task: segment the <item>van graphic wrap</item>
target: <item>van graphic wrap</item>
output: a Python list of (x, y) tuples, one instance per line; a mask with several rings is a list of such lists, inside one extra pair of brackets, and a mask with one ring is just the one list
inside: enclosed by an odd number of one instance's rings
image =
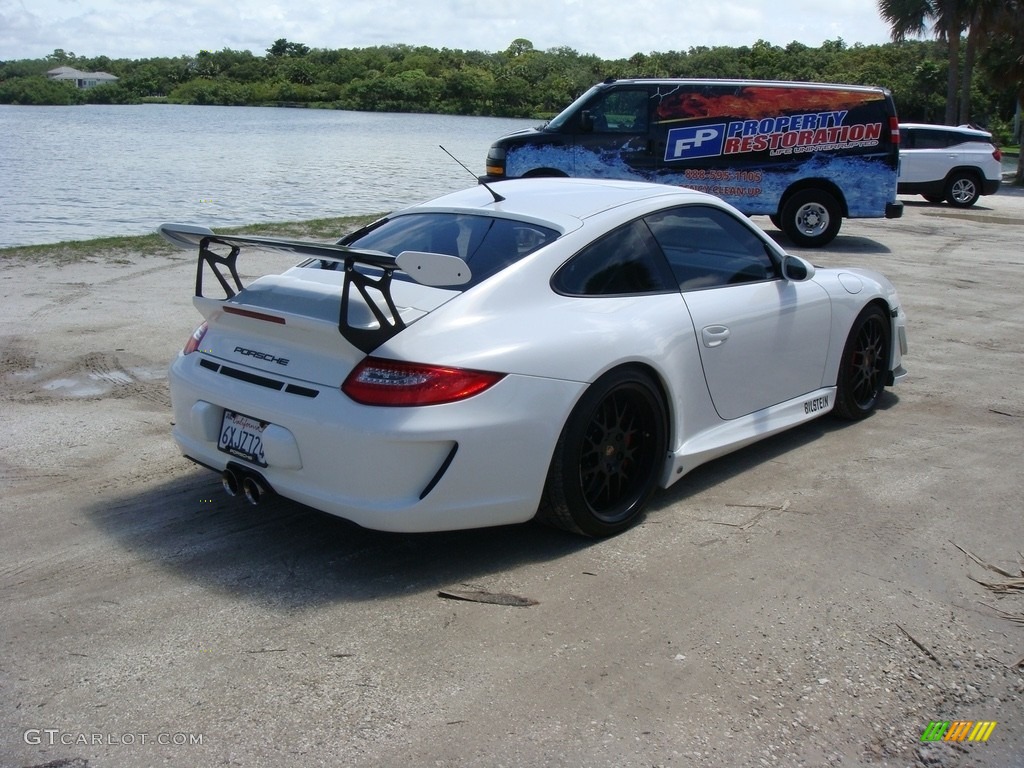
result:
[[(531, 175), (556, 175), (637, 180), (684, 186), (721, 197), (747, 215), (768, 214), (796, 243), (811, 247), (822, 245), (836, 236), (841, 218), (900, 217), (903, 205), (896, 198), (898, 124), (890, 92), (880, 88), (797, 83), (709, 80), (610, 80), (594, 86), (548, 124), (509, 136), (493, 144), (487, 167), (497, 169), (490, 180)], [(802, 218), (800, 205), (815, 207), (814, 214)], [(819, 221), (826, 221), (819, 232), (811, 229)], [(787, 205), (799, 193), (800, 204)]]
[(738, 120), (760, 120), (766, 117), (787, 113), (847, 110), (870, 101), (885, 100), (881, 92), (870, 93), (839, 88), (819, 88), (755, 85), (739, 86), (725, 90), (713, 84), (696, 87), (684, 83), (677, 86), (659, 86), (654, 94), (657, 104), (655, 111), (657, 121), (686, 120), (727, 117)]
[(872, 217), (885, 208), (892, 182), (892, 170), (873, 157), (812, 156), (806, 163), (769, 166), (757, 165), (750, 170), (731, 168), (652, 169), (640, 175), (616, 151), (596, 152), (568, 147), (535, 147), (526, 145), (509, 152), (506, 162), (509, 176), (523, 175), (534, 167), (572, 168), (568, 175), (592, 178), (630, 178), (687, 187), (720, 197), (749, 215), (771, 215), (775, 213), (779, 200), (787, 188), (804, 179), (815, 178), (830, 181), (842, 190), (850, 217)]

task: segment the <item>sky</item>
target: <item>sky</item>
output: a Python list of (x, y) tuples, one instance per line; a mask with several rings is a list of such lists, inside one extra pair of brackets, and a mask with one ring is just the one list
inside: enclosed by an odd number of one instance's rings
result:
[(0, 60), (43, 58), (57, 49), (80, 56), (136, 59), (193, 55), (202, 50), (249, 50), (261, 57), (277, 38), (326, 50), (396, 44), (494, 52), (507, 49), (512, 41), (524, 37), (540, 50), (566, 46), (581, 54), (593, 54), (603, 59), (628, 58), (636, 53), (684, 51), (697, 46), (744, 46), (762, 40), (782, 47), (794, 41), (816, 48), (826, 40), (843, 39), (848, 45), (886, 43), (890, 36), (873, 0), (525, 0), (339, 0), (313, 3), (255, 0), (0, 0)]

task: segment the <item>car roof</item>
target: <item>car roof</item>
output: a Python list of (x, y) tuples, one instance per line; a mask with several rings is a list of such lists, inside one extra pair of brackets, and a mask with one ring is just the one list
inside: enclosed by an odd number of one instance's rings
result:
[[(564, 232), (577, 228), (583, 220), (614, 208), (665, 198), (666, 205), (699, 202), (718, 204), (718, 199), (706, 194), (681, 187), (643, 182), (559, 177), (555, 178), (532, 178), (508, 180), (467, 188), (397, 212), (393, 215), (430, 212), (471, 213), (521, 219), (543, 224)], [(489, 190), (504, 198), (498, 202)]]

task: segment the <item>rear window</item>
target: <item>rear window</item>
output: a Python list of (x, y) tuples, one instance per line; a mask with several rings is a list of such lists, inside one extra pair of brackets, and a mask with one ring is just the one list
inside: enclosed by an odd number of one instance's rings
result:
[[(469, 265), (472, 273), (472, 280), (465, 285), (452, 287), (463, 290), (479, 283), (521, 259), (530, 253), (558, 238), (558, 231), (531, 223), (510, 219), (468, 214), (440, 213), (423, 213), (399, 216), (376, 224), (342, 239), (339, 244), (351, 247), (379, 251), (396, 256), (405, 251), (426, 251), (460, 257)], [(395, 279), (411, 279), (402, 272), (395, 272)]]

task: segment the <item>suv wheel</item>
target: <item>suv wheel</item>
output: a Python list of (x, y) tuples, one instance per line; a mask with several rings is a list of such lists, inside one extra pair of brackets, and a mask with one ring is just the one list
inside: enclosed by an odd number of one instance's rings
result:
[(959, 171), (952, 174), (947, 181), (946, 192), (946, 198), (949, 204), (956, 207), (965, 208), (973, 206), (980, 197), (979, 185), (976, 176), (968, 172)]

